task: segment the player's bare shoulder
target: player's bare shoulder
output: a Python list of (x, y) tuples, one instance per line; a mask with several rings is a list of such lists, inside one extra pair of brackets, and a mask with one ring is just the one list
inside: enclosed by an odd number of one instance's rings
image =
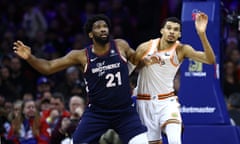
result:
[(150, 40), (145, 42), (144, 42), (139, 45), (136, 50), (136, 55), (137, 59), (142, 59), (143, 57), (144, 56), (145, 56), (148, 51), (148, 50), (150, 47), (152, 43), (152, 40)]
[(121, 50), (125, 50), (129, 48), (130, 47), (127, 41), (123, 39), (114, 39), (114, 40), (116, 44), (120, 51)]
[(127, 41), (122, 39), (114, 39), (114, 40), (116, 44), (117, 48), (121, 54), (122, 56), (126, 57), (126, 53), (127, 53), (130, 47)]
[(152, 41), (153, 40), (149, 40), (147, 41), (142, 43), (137, 47), (137, 51), (147, 51), (145, 50), (149, 49), (150, 45), (151, 47)]
[(179, 42), (179, 43), (176, 50), (179, 61), (183, 61), (184, 59), (185, 57), (186, 59), (186, 55), (189, 50), (193, 48), (188, 44), (184, 44)]

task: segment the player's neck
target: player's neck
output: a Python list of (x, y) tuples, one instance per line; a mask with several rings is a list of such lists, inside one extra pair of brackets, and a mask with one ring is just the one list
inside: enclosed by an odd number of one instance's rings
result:
[(102, 55), (109, 51), (110, 45), (109, 47), (109, 43), (105, 44), (106, 45), (97, 44), (99, 43), (94, 43), (94, 45), (92, 47), (92, 52), (98, 55)]
[(167, 49), (171, 47), (173, 47), (171, 46), (175, 44), (175, 42), (171, 43), (170, 43), (163, 39), (160, 39), (159, 45), (158, 46), (158, 50), (162, 50)]

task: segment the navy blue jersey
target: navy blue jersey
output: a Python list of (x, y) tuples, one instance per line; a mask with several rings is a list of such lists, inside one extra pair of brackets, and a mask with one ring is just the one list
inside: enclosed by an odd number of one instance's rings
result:
[(86, 72), (84, 73), (87, 86), (89, 100), (89, 104), (91, 104), (105, 109), (118, 109), (126, 107), (132, 104), (131, 95), (128, 72), (127, 61), (123, 60), (116, 46), (114, 41), (111, 41), (109, 50), (106, 54), (101, 56), (97, 55), (92, 52), (92, 45), (86, 49), (88, 60), (88, 66)]

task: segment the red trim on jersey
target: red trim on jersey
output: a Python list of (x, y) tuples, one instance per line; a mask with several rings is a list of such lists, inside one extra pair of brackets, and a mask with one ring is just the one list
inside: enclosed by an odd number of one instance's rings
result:
[[(88, 55), (88, 50), (87, 49), (89, 48), (85, 48), (85, 52), (87, 59), (87, 63), (85, 67), (84, 65), (84, 72), (83, 72), (84, 74), (87, 70), (88, 72), (90, 62), (89, 53)], [(89, 47), (92, 48), (92, 45)]]
[(153, 43), (153, 40), (151, 40), (149, 45), (150, 45), (146, 51), (144, 53), (141, 59), (144, 59), (149, 52), (151, 51)]
[[(171, 62), (173, 66), (177, 67), (178, 65), (179, 64), (174, 63), (173, 58), (173, 54), (175, 53), (172, 53), (170, 57), (170, 62)], [(172, 47), (171, 49), (175, 49), (176, 52), (176, 49), (179, 43), (177, 41)]]
[(115, 41), (114, 39), (113, 42), (113, 43), (116, 49), (117, 53), (118, 53), (120, 58), (123, 62), (127, 63), (127, 57), (126, 60), (124, 60), (122, 55), (121, 54)]

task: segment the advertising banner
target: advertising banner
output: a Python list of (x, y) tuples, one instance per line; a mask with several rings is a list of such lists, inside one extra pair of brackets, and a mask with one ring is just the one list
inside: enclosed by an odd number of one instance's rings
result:
[(221, 88), (219, 75), (220, 55), (220, 1), (216, 1), (192, 2), (185, 1), (183, 4), (181, 21), (182, 19), (182, 37), (181, 39), (182, 43), (186, 43), (192, 45), (194, 49), (203, 51), (202, 45), (195, 28), (194, 17), (196, 13), (201, 11), (207, 14), (209, 19), (207, 30), (207, 36), (216, 56), (216, 64), (212, 65), (204, 64), (190, 59), (186, 59), (179, 70), (181, 75), (180, 80), (180, 89), (178, 94), (181, 105), (181, 113), (183, 117), (184, 124), (194, 125), (196, 124), (200, 125), (213, 124), (213, 125), (220, 124), (230, 124), (229, 117), (227, 113), (226, 106)]

